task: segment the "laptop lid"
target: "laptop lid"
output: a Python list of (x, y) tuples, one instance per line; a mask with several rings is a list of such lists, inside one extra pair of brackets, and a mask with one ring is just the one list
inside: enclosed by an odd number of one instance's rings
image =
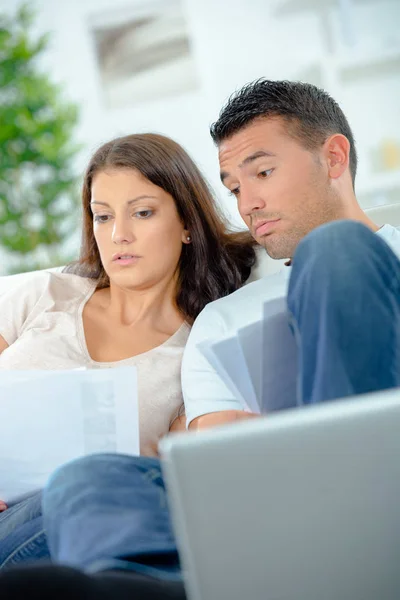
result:
[(173, 521), (184, 570), (188, 597), (192, 600), (373, 600), (399, 599), (400, 593), (400, 389), (317, 406), (298, 409), (204, 432), (179, 434), (165, 439), (160, 446)]

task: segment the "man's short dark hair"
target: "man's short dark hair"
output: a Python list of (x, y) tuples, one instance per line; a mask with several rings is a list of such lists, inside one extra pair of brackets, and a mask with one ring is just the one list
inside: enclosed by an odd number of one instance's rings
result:
[(350, 144), (350, 170), (354, 187), (357, 165), (357, 156), (354, 138), (348, 122), (342, 110), (336, 101), (325, 91), (309, 83), (286, 81), (273, 81), (262, 78), (247, 85), (231, 96), (221, 111), (218, 119), (211, 127), (210, 132), (214, 142), (218, 145), (256, 120), (265, 117), (279, 116), (286, 120), (289, 126), (288, 132), (301, 142), (306, 149), (313, 150), (322, 145), (329, 136), (338, 133), (343, 134), (348, 140)]

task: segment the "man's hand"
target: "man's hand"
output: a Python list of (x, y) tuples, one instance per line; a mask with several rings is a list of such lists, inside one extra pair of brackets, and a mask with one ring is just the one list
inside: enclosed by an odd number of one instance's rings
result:
[(4, 512), (8, 507), (7, 506), (4, 502), (0, 500), (0, 513)]

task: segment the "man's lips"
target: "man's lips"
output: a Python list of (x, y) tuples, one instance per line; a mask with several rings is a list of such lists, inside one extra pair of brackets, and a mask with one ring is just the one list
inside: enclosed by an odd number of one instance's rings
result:
[(268, 233), (273, 229), (276, 224), (280, 219), (278, 217), (277, 219), (265, 220), (258, 223), (255, 228), (255, 237), (259, 237)]

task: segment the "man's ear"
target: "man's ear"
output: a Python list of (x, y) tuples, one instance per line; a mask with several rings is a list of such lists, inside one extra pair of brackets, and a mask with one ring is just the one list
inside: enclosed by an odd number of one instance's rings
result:
[(349, 167), (350, 153), (350, 142), (343, 134), (334, 134), (325, 141), (323, 148), (323, 154), (325, 158), (330, 178), (335, 179), (339, 178)]

